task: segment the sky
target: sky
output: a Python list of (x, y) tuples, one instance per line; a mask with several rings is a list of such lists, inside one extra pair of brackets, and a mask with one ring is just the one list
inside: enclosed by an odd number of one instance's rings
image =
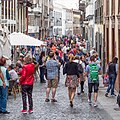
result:
[(56, 1), (58, 3), (59, 3), (67, 7), (68, 8), (78, 9), (78, 5), (79, 1), (78, 3), (79, 0), (53, 0)]

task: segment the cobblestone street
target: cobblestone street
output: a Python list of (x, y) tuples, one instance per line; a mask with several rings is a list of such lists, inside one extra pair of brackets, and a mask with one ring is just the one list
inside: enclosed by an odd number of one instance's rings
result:
[(9, 115), (0, 115), (0, 120), (112, 120), (105, 110), (104, 110), (100, 104), (99, 104), (98, 108), (94, 108), (93, 106), (89, 106), (88, 102), (87, 101), (87, 95), (86, 91), (85, 94), (79, 96), (77, 95), (75, 96), (74, 107), (70, 109), (68, 97), (67, 90), (64, 86), (64, 76), (61, 76), (61, 78), (59, 86), (57, 90), (56, 99), (59, 101), (56, 103), (50, 103), (52, 102), (46, 103), (45, 101), (45, 97), (46, 85), (44, 84), (40, 84), (38, 80), (34, 85), (33, 99), (34, 101), (34, 113), (32, 114), (27, 114), (25, 115), (20, 112), (20, 111), (22, 108), (22, 104), (21, 95), (18, 95), (16, 100), (13, 99), (12, 96), (9, 96), (8, 105), (7, 109), (11, 112)]

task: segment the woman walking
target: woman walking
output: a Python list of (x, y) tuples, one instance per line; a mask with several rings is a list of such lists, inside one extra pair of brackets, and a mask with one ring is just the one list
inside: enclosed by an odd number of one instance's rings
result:
[(40, 55), (38, 63), (39, 63), (40, 69), (40, 82), (42, 83), (46, 83), (45, 78), (44, 80), (45, 68), (45, 52), (43, 50)]
[(76, 88), (77, 87), (78, 87), (80, 80), (77, 78), (79, 78), (78, 63), (76, 63), (72, 60), (74, 60), (74, 56), (75, 55), (71, 54), (69, 56), (69, 62), (67, 63), (66, 64), (63, 70), (63, 74), (64, 74), (68, 75), (66, 76), (66, 80), (65, 84), (67, 88), (68, 86), (68, 93), (70, 102), (70, 106), (73, 107), (73, 101), (75, 96)]
[(28, 95), (29, 108), (28, 112), (31, 113), (33, 113), (33, 107), (32, 92), (33, 88), (34, 76), (34, 65), (32, 61), (32, 58), (28, 57), (26, 57), (25, 60), (25, 64), (22, 69), (22, 71), (20, 71), (21, 75), (20, 82), (22, 89), (22, 96), (23, 106), (23, 110), (20, 112), (25, 113), (27, 113), (27, 103), (26, 98), (27, 96), (25, 95)]

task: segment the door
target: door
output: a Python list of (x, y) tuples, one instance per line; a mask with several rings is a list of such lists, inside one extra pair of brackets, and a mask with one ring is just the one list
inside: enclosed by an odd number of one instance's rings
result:
[(107, 55), (107, 63), (109, 63), (109, 28), (107, 28), (106, 31), (106, 41), (107, 51), (106, 49)]
[[(119, 73), (120, 73), (120, 28), (118, 31), (118, 60), (119, 62), (118, 61), (119, 69)], [(120, 74), (119, 75), (118, 73), (118, 78), (119, 82), (118, 80), (119, 84), (119, 91), (120, 89)]]

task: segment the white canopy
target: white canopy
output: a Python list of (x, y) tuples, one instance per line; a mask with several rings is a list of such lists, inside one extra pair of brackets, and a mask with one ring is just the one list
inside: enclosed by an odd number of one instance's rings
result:
[(33, 46), (39, 46), (44, 44), (44, 42), (29, 36), (19, 32), (20, 33), (13, 32), (15, 33), (13, 33), (9, 35), (10, 39), (11, 46), (12, 45), (20, 45)]

